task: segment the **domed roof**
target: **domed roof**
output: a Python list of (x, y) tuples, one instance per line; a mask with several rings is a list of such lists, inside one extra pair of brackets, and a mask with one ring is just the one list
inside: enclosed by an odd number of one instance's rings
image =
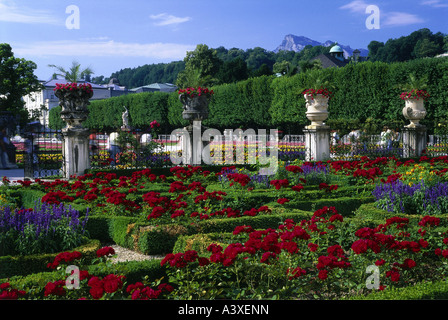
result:
[(330, 53), (343, 53), (343, 52), (342, 48), (338, 45), (333, 46), (330, 50)]

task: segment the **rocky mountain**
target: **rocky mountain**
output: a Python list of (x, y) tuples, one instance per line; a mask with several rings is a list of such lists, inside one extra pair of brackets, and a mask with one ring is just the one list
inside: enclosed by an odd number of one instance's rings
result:
[[(336, 43), (328, 39), (326, 42), (322, 43), (318, 41), (308, 38), (304, 36), (298, 36), (291, 34), (285, 36), (284, 40), (282, 42), (273, 52), (278, 52), (282, 50), (287, 51), (292, 51), (299, 52), (304, 49), (306, 45), (317, 46), (323, 46), (327, 47), (331, 46)], [(345, 45), (338, 43), (338, 44), (343, 50), (346, 57), (352, 56), (354, 50), (349, 45)], [(368, 50), (366, 49), (359, 48), (361, 56), (368, 56)]]

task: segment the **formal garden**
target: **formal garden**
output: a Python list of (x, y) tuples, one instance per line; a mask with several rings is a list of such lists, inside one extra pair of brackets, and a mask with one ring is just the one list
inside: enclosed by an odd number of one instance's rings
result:
[[(28, 179), (14, 182), (4, 178), (0, 187), (0, 298), (38, 300), (143, 300), (150, 299), (259, 300), (334, 300), (446, 299), (448, 295), (446, 279), (448, 272), (448, 155), (443, 144), (429, 146), (407, 154), (402, 141), (394, 149), (360, 140), (330, 146), (330, 128), (305, 114), (305, 108), (289, 115), (296, 106), (284, 110), (289, 104), (281, 99), (290, 99), (303, 106), (308, 94), (331, 94), (322, 87), (302, 88), (307, 75), (300, 74), (294, 78), (269, 80), (271, 119), (288, 119), (287, 129), (293, 121), (304, 124), (312, 122), (305, 130), (322, 130), (326, 132), (329, 152), (324, 159), (310, 158), (309, 145), (281, 143), (272, 174), (260, 174), (266, 166), (257, 151), (254, 164), (249, 161), (251, 147), (244, 146), (244, 163), (227, 163), (222, 147), (213, 150), (215, 158), (224, 160), (214, 164), (190, 163), (174, 164), (164, 160), (164, 165), (139, 167), (118, 163), (104, 154), (104, 166), (86, 168), (83, 173), (62, 177)], [(337, 77), (339, 86), (346, 85), (336, 72), (364, 71), (365, 81), (380, 81), (358, 96), (342, 94), (337, 85), (327, 109), (336, 116), (326, 122), (348, 132), (347, 123), (359, 125), (348, 111), (345, 121), (334, 107), (344, 100), (358, 106), (351, 111), (360, 113), (365, 103), (374, 112), (376, 104), (389, 103), (395, 109), (387, 111), (385, 120), (395, 125), (409, 121), (420, 131), (420, 119), (432, 133), (443, 133), (443, 125), (432, 127), (429, 123), (440, 120), (448, 99), (437, 74), (429, 74), (431, 97), (426, 105), (425, 114), (417, 113), (414, 118), (402, 113), (404, 102), (414, 94), (426, 102), (428, 92), (419, 90), (403, 93), (392, 85), (382, 86), (383, 77), (390, 77), (402, 67), (368, 63), (362, 66), (350, 66), (343, 71), (324, 71)], [(112, 244), (151, 256), (150, 260), (113, 263), (111, 259), (115, 254)], [(215, 106), (223, 99), (236, 104), (235, 99), (230, 99), (231, 85), (214, 88), (208, 125), (212, 125), (219, 113)], [(58, 113), (69, 124), (63, 133), (69, 138), (68, 131), (86, 133), (66, 104)], [(91, 103), (91, 118), (83, 119), (87, 127), (100, 120), (99, 131), (112, 117), (98, 119), (101, 108), (107, 108), (108, 101), (102, 106)], [(446, 65), (446, 59), (435, 62), (422, 61), (411, 65), (416, 69), (438, 70), (435, 66)], [(251, 95), (260, 99), (255, 102), (244, 101), (247, 105), (262, 104), (266, 95), (257, 91), (254, 84)], [(179, 116), (190, 110), (185, 102), (184, 112), (176, 104), (178, 115), (167, 118), (181, 121)], [(139, 120), (137, 104), (131, 110), (131, 124)], [(145, 125), (163, 123), (160, 117), (152, 117)], [(78, 143), (81, 160), (87, 144)], [(378, 126), (378, 122), (369, 117), (363, 123)], [(186, 91), (162, 97), (167, 101)], [(236, 156), (238, 147), (231, 143), (232, 156)], [(167, 157), (153, 149), (153, 156)], [(389, 100), (377, 94), (385, 90)], [(267, 77), (249, 82), (261, 81), (267, 85)], [(382, 119), (378, 113), (371, 113), (374, 119)], [(160, 95), (152, 94), (150, 99), (160, 99)], [(403, 68), (399, 82), (406, 77)], [(266, 119), (260, 116), (259, 128)]]
[[(431, 158), (423, 157), (402, 162), (394, 157), (368, 158), (352, 161), (307, 162), (299, 160), (288, 164), (280, 162), (275, 176), (259, 176), (256, 169), (239, 166), (224, 167), (176, 166), (169, 169), (144, 169), (127, 175), (98, 171), (88, 173), (70, 181), (54, 180), (19, 181), (19, 186), (10, 186), (6, 180), (2, 186), (1, 280), (2, 298), (41, 299), (328, 299), (446, 298), (446, 280), (448, 251), (447, 220), (448, 201), (447, 156)], [(110, 242), (157, 258), (151, 260), (113, 263), (106, 257), (114, 255)], [(79, 289), (74, 289), (67, 283), (69, 266), (79, 267)], [(377, 287), (373, 289), (365, 284), (370, 275), (368, 266), (377, 266), (379, 271)]]

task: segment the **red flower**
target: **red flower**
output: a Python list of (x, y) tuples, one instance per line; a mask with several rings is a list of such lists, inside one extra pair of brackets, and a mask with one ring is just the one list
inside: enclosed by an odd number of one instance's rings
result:
[(381, 260), (377, 260), (375, 263), (376, 266), (380, 266), (384, 264), (385, 262), (385, 260), (383, 259), (379, 259)]
[(196, 251), (192, 250), (189, 250), (184, 253), (184, 257), (183, 257), (186, 262), (193, 262), (197, 260), (198, 258), (198, 253)]
[(97, 250), (96, 253), (97, 257), (110, 256), (115, 254), (115, 252), (113, 248), (108, 246), (106, 247), (104, 247)]
[(274, 185), (275, 189), (278, 190), (282, 188), (282, 187), (286, 187), (285, 188), (289, 186), (289, 181), (286, 179), (282, 179), (280, 180), (273, 180), (269, 182), (271, 183), (269, 184)]
[(245, 186), (249, 183), (251, 179), (248, 175), (244, 174), (235, 173), (231, 173), (227, 175), (227, 177), (228, 179), (238, 183), (242, 186), (244, 187)]
[(277, 200), (277, 203), (282, 204), (283, 204), (290, 201), (289, 199), (285, 198), (281, 198)]
[(328, 270), (322, 269), (324, 270), (320, 270), (318, 275), (319, 279), (324, 280), (328, 278)]
[(440, 222), (440, 218), (428, 216), (426, 216), (422, 218), (422, 219), (418, 224), (418, 225), (423, 226), (438, 226)]
[(271, 258), (275, 258), (276, 256), (276, 254), (272, 252), (265, 252), (265, 254), (264, 252), (260, 261), (261, 263), (265, 263), (269, 264), (269, 259)]
[(290, 165), (285, 167), (286, 170), (294, 173), (302, 173), (303, 171), (303, 170), (300, 166)]
[(57, 280), (59, 281), (52, 282), (48, 282), (44, 289), (44, 295), (47, 296), (52, 295), (61, 296), (65, 296), (66, 292), (64, 288), (65, 284), (65, 280)]
[(402, 265), (399, 265), (404, 269), (411, 269), (415, 267), (416, 266), (416, 262), (413, 260), (408, 258), (406, 259), (405, 259)]
[(297, 278), (301, 276), (306, 274), (306, 270), (303, 269), (299, 267), (297, 267), (292, 270), (291, 271), (288, 267), (287, 274), (291, 274), (291, 277), (290, 275), (289, 280), (291, 280), (295, 278)]
[(57, 255), (52, 263), (48, 263), (47, 266), (49, 268), (54, 269), (62, 262), (70, 262), (74, 260), (79, 259), (83, 256), (82, 255), (79, 251), (74, 251), (72, 252), (63, 252)]
[(204, 257), (199, 257), (198, 260), (199, 265), (201, 266), (205, 266), (209, 264), (210, 263), (209, 259), (208, 259)]
[(399, 281), (400, 277), (400, 273), (394, 268), (391, 270), (386, 272), (386, 277), (390, 277), (392, 282), (396, 282)]
[(151, 122), (150, 125), (150, 126), (152, 129), (156, 127), (160, 127), (160, 124), (155, 120)]

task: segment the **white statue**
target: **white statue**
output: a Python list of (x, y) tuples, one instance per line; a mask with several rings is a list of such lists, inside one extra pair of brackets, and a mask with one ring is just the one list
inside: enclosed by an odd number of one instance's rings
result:
[(128, 110), (124, 105), (125, 110), (126, 111), (122, 113), (123, 127), (129, 127), (129, 114)]

